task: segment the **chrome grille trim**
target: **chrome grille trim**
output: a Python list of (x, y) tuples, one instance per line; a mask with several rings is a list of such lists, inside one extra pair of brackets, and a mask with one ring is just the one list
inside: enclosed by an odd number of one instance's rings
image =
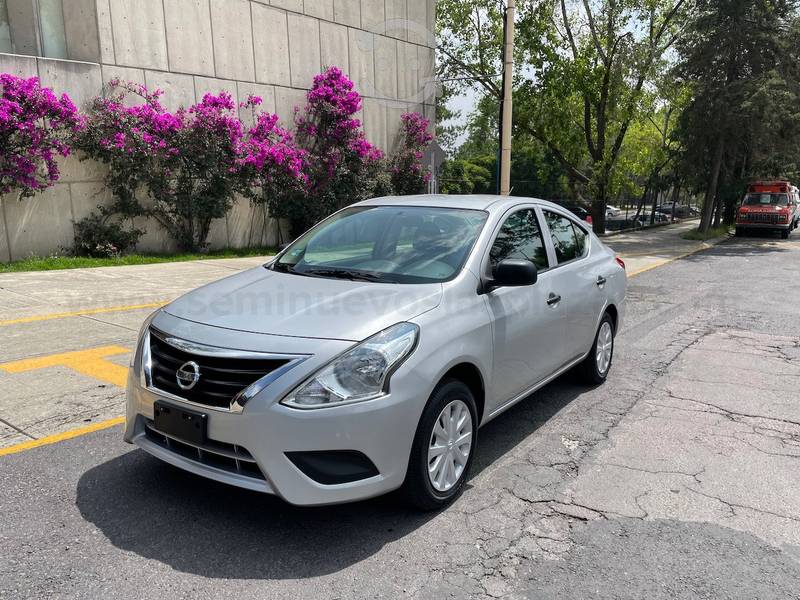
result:
[[(146, 389), (162, 397), (208, 410), (240, 413), (247, 402), (280, 377), (293, 368), (308, 359), (311, 355), (283, 354), (229, 349), (206, 345), (176, 338), (150, 327), (146, 332), (142, 341), (142, 370), (139, 383)], [(159, 388), (154, 384), (153, 367), (153, 358), (151, 352), (151, 335), (157, 336), (159, 340), (183, 352), (202, 357), (221, 358), (288, 361), (275, 369), (270, 371), (237, 393), (232, 399), (228, 407), (201, 403)]]

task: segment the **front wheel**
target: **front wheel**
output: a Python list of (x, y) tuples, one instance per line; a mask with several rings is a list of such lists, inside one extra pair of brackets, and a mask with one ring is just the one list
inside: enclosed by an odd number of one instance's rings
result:
[(787, 239), (789, 238), (790, 230), (788, 229), (782, 229), (781, 232), (781, 238), (783, 239)]
[(404, 489), (409, 502), (418, 509), (427, 511), (440, 509), (454, 500), (463, 489), (474, 455), (478, 422), (475, 399), (469, 387), (459, 380), (448, 380), (441, 383), (433, 392), (420, 419), (411, 451)]
[(592, 349), (581, 364), (580, 369), (584, 379), (588, 383), (596, 385), (604, 383), (610, 370), (613, 358), (615, 333), (613, 320), (609, 314), (605, 313), (601, 321), (597, 331)]

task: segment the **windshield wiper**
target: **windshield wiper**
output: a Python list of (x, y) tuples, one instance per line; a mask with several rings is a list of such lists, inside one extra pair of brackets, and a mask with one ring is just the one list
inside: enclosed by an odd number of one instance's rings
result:
[(331, 269), (325, 268), (318, 268), (316, 269), (306, 269), (301, 273), (315, 276), (339, 278), (357, 281), (384, 282), (383, 278), (379, 275), (362, 271), (338, 268)]

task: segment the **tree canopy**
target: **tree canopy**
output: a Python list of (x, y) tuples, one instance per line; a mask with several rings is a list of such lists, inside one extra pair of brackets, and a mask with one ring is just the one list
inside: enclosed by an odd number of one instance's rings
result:
[[(732, 216), (730, 208), (740, 196), (745, 178), (794, 175), (797, 171), (794, 147), (800, 125), (798, 53), (793, 42), (800, 28), (794, 0), (521, 0), (517, 5), (514, 92), (514, 150), (512, 162), (512, 193), (557, 198), (567, 196), (591, 206), (596, 231), (605, 230), (605, 206), (620, 197), (655, 207), (658, 200), (681, 193), (706, 199), (701, 228), (707, 229), (713, 220)], [(459, 161), (481, 161), (492, 174), (496, 141), (503, 4), (488, 0), (439, 0), (437, 11), (440, 46), (438, 69), (448, 95), (471, 85), (481, 96), (464, 127), (465, 141), (452, 153)]]

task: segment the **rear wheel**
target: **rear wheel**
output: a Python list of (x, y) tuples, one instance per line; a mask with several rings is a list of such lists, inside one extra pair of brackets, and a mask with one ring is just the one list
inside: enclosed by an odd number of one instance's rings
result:
[(592, 349), (581, 364), (580, 369), (582, 376), (587, 383), (598, 385), (605, 381), (610, 370), (613, 358), (615, 332), (613, 320), (609, 314), (605, 313), (597, 331)]
[(414, 438), (404, 487), (404, 491), (410, 503), (418, 509), (427, 511), (440, 509), (454, 500), (463, 489), (471, 465), (475, 447), (478, 422), (475, 400), (470, 388), (459, 380), (446, 380), (435, 389), (424, 410)]

